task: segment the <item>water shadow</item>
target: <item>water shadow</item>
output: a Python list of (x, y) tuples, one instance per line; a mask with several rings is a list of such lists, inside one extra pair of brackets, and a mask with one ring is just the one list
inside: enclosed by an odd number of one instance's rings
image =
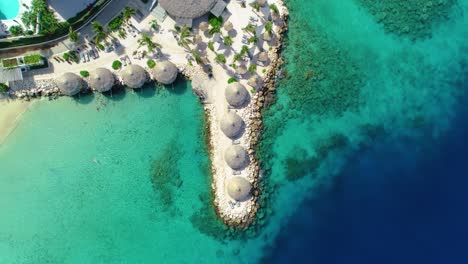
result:
[(83, 92), (78, 94), (77, 95), (72, 97), (75, 102), (79, 104), (83, 104), (84, 105), (89, 104), (94, 101), (95, 97), (95, 94), (89, 90), (87, 90)]
[(189, 82), (187, 81), (179, 75), (175, 82), (173, 84), (165, 86), (170, 93), (172, 94), (181, 95), (185, 93), (186, 92), (189, 85)]

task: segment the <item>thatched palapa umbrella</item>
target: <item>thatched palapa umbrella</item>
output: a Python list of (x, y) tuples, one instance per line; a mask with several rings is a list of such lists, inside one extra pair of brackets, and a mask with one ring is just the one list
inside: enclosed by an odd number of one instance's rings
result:
[(236, 176), (226, 180), (225, 184), (226, 190), (229, 196), (233, 199), (237, 201), (245, 201), (249, 199), (251, 195), (252, 185), (248, 180), (244, 178), (239, 176)]
[(168, 84), (172, 84), (176, 79), (178, 74), (178, 70), (176, 66), (171, 62), (166, 60), (167, 61), (163, 61), (156, 63), (156, 65), (152, 70), (152, 74), (154, 79), (160, 83), (168, 85)]
[(241, 75), (246, 74), (248, 70), (245, 65), (239, 65), (236, 69), (236, 73)]
[(115, 80), (114, 76), (111, 71), (105, 68), (98, 68), (96, 69), (90, 73), (89, 78), (89, 84), (91, 88), (92, 89), (99, 92), (106, 92), (112, 89), (113, 85), (114, 87)]
[(79, 93), (83, 87), (83, 80), (77, 75), (73, 73), (67, 72), (62, 75), (58, 78), (56, 79), (56, 83), (62, 94), (66, 95), (71, 96), (75, 95)]
[(147, 80), (147, 74), (143, 67), (139, 66), (140, 65), (131, 64), (123, 69), (121, 72), (121, 76), (124, 83), (124, 84), (130, 88), (135, 89), (141, 88)]
[(248, 166), (249, 162), (249, 157), (247, 152), (242, 146), (236, 145), (232, 145), (226, 149), (224, 153), (224, 157), (225, 161), (228, 165), (230, 167), (235, 170), (239, 170), (243, 169)]
[(231, 112), (232, 113), (227, 113), (223, 118), (220, 123), (220, 127), (224, 134), (229, 138), (233, 139), (237, 138), (242, 134), (245, 124), (244, 122), (239, 115), (236, 114)]
[(224, 29), (228, 32), (232, 31), (234, 27), (233, 28), (233, 24), (229, 21), (227, 21), (226, 23), (225, 21), (223, 28), (224, 26)]
[(264, 6), (267, 2), (267, 0), (257, 0), (257, 2), (260, 6)]
[(263, 38), (265, 41), (269, 41), (273, 38), (271, 38), (271, 34), (267, 31), (263, 33)]
[(225, 95), (226, 99), (229, 104), (230, 105), (234, 107), (240, 107), (244, 105), (249, 99), (250, 97), (249, 93), (245, 87), (241, 84), (237, 82), (233, 82), (235, 83), (228, 84), (228, 85), (225, 91)]
[(268, 61), (269, 57), (268, 58), (268, 53), (263, 51), (264, 52), (259, 53), (258, 58), (259, 61), (264, 62)]
[(209, 26), (208, 22), (203, 21), (203, 23), (202, 21), (199, 25), (199, 29), (204, 32), (205, 30), (206, 32), (209, 28)]
[(248, 86), (249, 85), (253, 87), (256, 87), (258, 84), (258, 78), (255, 76), (251, 76), (253, 77), (249, 78), (248, 82)]

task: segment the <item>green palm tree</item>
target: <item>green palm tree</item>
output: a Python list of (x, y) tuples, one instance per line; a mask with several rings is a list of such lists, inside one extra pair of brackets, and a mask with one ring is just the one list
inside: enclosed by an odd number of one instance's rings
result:
[(265, 31), (271, 34), (273, 30), (273, 23), (271, 21), (267, 21), (269, 22), (266, 22), (265, 27)]
[(222, 63), (226, 63), (226, 59), (224, 55), (222, 54), (216, 54), (215, 60), (217, 61), (215, 62)]
[(203, 60), (199, 52), (195, 50), (192, 50), (191, 53), (197, 63), (197, 64), (201, 65), (205, 65), (204, 64)]
[(70, 25), (69, 30), (68, 36), (72, 42), (76, 43), (78, 42), (78, 38), (79, 36), (77, 32), (73, 30), (73, 29)]
[(122, 17), (125, 23), (129, 23), (128, 22), (133, 15), (135, 15), (136, 10), (134, 8), (130, 7), (125, 7), (122, 12)]
[(258, 13), (260, 10), (260, 4), (256, 1), (252, 3), (251, 5)]
[(256, 34), (256, 30), (255, 26), (249, 23), (244, 29), (246, 31), (251, 33), (252, 34)]
[(104, 40), (108, 37), (108, 32), (106, 31), (101, 23), (97, 21), (93, 21), (91, 24), (92, 26), (92, 30), (95, 35), (94, 40), (97, 43), (99, 43)]
[(151, 21), (150, 24), (150, 28), (154, 30), (155, 31), (157, 31), (159, 29), (159, 25), (157, 21), (157, 19), (156, 21), (155, 19)]
[(228, 46), (232, 46), (233, 42), (233, 40), (230, 36), (226, 36), (223, 41), (224, 43), (224, 45)]
[(149, 37), (146, 33), (142, 33), (141, 36), (141, 37), (138, 41), (139, 47), (137, 48), (143, 47), (141, 46), (146, 46), (149, 53), (150, 52), (151, 52), (157, 48), (160, 48), (161, 46), (160, 44), (153, 42), (153, 41), (150, 36)]
[(190, 40), (191, 35), (190, 28), (186, 27), (188, 26), (183, 26), (179, 31), (179, 38), (178, 45), (183, 47), (187, 49), (189, 49), (189, 44), (190, 44), (194, 43)]

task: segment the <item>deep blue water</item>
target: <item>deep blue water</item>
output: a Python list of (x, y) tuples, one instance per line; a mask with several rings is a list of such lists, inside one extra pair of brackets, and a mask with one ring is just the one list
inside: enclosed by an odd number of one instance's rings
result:
[(393, 142), (380, 143), (358, 155), (337, 179), (332, 190), (326, 190), (312, 199), (305, 201), (279, 236), (272, 252), (276, 252), (269, 258), (268, 263), (284, 263), (293, 261), (324, 264), (337, 263), (468, 263), (468, 122), (468, 107), (461, 110), (452, 127), (443, 137), (436, 141), (422, 140), (428, 145), (424, 146), (417, 142), (411, 141), (400, 144)]

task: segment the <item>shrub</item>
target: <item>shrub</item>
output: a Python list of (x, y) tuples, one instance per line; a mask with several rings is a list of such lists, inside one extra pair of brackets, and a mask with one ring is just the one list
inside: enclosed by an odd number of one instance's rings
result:
[(0, 83), (0, 93), (4, 93), (8, 91), (9, 89), (9, 88), (6, 84), (2, 83)]
[(121, 68), (122, 67), (122, 63), (118, 60), (115, 60), (112, 64), (112, 68), (115, 70), (117, 70)]
[(9, 28), (10, 33), (14, 36), (18, 36), (23, 34), (23, 29), (22, 27), (18, 25), (14, 25)]
[(35, 33), (31, 30), (26, 30), (25, 32), (25, 36), (26, 35), (30, 36), (34, 34)]
[(224, 45), (228, 46), (232, 46), (233, 42), (233, 40), (230, 36), (226, 36), (223, 41), (224, 43)]
[(100, 43), (97, 44), (98, 49), (103, 51), (105, 49), (103, 45)]
[(119, 15), (111, 20), (108, 24), (108, 28), (113, 31), (116, 31), (120, 29), (123, 23), (122, 15)]
[(68, 60), (70, 59), (70, 56), (68, 52), (63, 54), (63, 59)]
[(207, 45), (210, 50), (214, 52), (214, 42), (213, 41), (209, 41)]
[(222, 54), (217, 54), (215, 58), (216, 61), (220, 63), (226, 63), (226, 59), (224, 55)]
[(216, 17), (212, 15), (209, 19), (209, 24), (210, 24), (212, 28), (209, 30), (209, 34), (212, 35), (215, 33), (219, 33), (221, 30), (221, 29), (223, 22), (223, 18), (221, 17)]
[(232, 77), (230, 78), (229, 78), (227, 82), (229, 83), (227, 84), (230, 84), (238, 81), (236, 80), (238, 79), (236, 79)]
[(3, 67), (8, 68), (10, 68), (18, 66), (18, 62), (16, 58), (11, 58), (13, 59), (3, 59), (2, 61)]
[(255, 64), (253, 64), (249, 66), (248, 71), (251, 73), (249, 74), (254, 74), (257, 68)]
[(153, 59), (149, 59), (147, 62), (147, 64), (150, 69), (154, 68), (156, 64), (154, 60)]
[(30, 55), (24, 56), (24, 63), (27, 65), (35, 64), (39, 64), (42, 60), (42, 57), (38, 54), (32, 54)]
[(80, 70), (80, 75), (85, 78), (89, 76), (89, 72), (85, 70), (81, 71)]

